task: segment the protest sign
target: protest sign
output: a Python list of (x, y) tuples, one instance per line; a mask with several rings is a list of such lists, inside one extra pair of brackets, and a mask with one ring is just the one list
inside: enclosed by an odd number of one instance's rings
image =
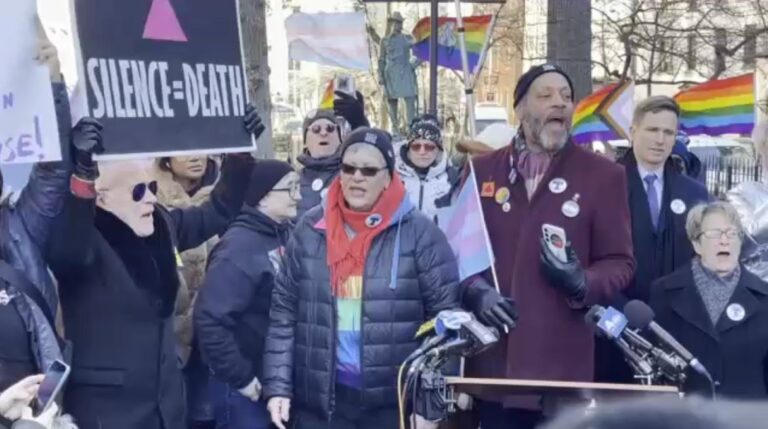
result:
[(42, 161), (55, 161), (61, 159), (61, 151), (48, 66), (36, 62), (37, 48), (37, 35), (35, 3), (30, 1), (0, 0), (0, 41), (0, 57), (3, 65), (0, 69), (0, 163), (26, 163)]
[(104, 125), (105, 158), (117, 158), (242, 151), (254, 150), (254, 144), (244, 128), (242, 118), (247, 100), (247, 86), (242, 59), (237, 0), (150, 0), (136, 1), (114, 0), (74, 0), (74, 16), (82, 79), (85, 85), (88, 114)]

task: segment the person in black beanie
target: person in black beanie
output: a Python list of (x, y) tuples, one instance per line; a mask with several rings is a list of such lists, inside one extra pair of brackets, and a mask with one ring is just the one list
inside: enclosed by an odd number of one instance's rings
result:
[(232, 429), (265, 429), (269, 427), (270, 419), (264, 402), (260, 400), (264, 341), (269, 318), (270, 301), (275, 275), (279, 268), (282, 254), (300, 198), (299, 177), (288, 163), (275, 160), (258, 161), (252, 173), (241, 212), (212, 251), (206, 277), (195, 306), (194, 321), (198, 340), (203, 359), (210, 367), (213, 375), (212, 386), (216, 427)]

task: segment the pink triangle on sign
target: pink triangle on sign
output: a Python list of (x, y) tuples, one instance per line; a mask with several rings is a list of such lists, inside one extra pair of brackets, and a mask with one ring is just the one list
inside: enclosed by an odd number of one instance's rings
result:
[(152, 2), (147, 20), (145, 26), (143, 36), (144, 39), (169, 41), (184, 42), (188, 41), (186, 36), (179, 22), (176, 14), (169, 0), (152, 0)]

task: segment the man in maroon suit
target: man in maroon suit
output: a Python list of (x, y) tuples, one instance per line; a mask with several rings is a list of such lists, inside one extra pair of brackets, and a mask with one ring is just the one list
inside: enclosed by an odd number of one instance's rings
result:
[[(571, 381), (593, 381), (594, 339), (592, 330), (584, 321), (585, 309), (591, 305), (606, 302), (629, 284), (634, 268), (625, 172), (621, 166), (573, 144), (570, 139), (571, 121), (574, 108), (572, 83), (567, 75), (555, 65), (535, 66), (521, 77), (515, 91), (515, 111), (522, 124), (511, 145), (491, 153), (477, 157), (473, 161), (485, 219), (496, 260), (496, 266), (501, 296), (489, 285), (489, 275), (473, 277), (464, 284), (464, 301), (483, 322), (501, 327), (509, 317), (510, 299), (518, 311), (517, 326), (494, 348), (468, 361), (467, 376), (475, 377)], [(542, 408), (548, 407), (549, 398), (537, 396), (502, 396), (480, 393), (476, 407), (483, 429), (529, 429), (542, 421)], [(542, 231), (545, 224), (564, 229), (565, 237), (550, 238), (564, 252), (551, 251), (544, 241)]]

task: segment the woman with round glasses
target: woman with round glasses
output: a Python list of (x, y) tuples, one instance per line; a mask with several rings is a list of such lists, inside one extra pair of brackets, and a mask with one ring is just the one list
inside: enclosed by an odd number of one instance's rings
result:
[(458, 170), (450, 164), (450, 161), (443, 150), (442, 132), (438, 121), (432, 115), (424, 115), (414, 120), (407, 141), (396, 148), (397, 158), (396, 167), (414, 206), (428, 217), (434, 220), (439, 208), (450, 204), (451, 191), (458, 182), (459, 176)]
[(264, 342), (269, 321), (271, 294), (284, 249), (300, 199), (299, 177), (288, 163), (275, 160), (265, 160), (255, 163), (242, 210), (211, 253), (206, 277), (195, 306), (194, 318), (197, 337), (202, 354), (213, 375), (211, 384), (214, 402), (215, 427), (233, 429), (267, 429), (271, 422), (264, 401), (260, 401)]
[[(716, 392), (722, 396), (745, 399), (765, 399), (768, 395), (768, 285), (744, 268), (739, 261), (743, 232), (737, 211), (727, 202), (715, 202), (694, 207), (688, 214), (686, 232), (693, 245), (696, 255), (690, 264), (657, 281), (651, 288), (650, 304), (656, 314), (655, 321), (667, 330), (705, 366), (719, 385)], [(686, 392), (710, 395), (710, 384), (706, 379), (691, 371), (685, 386)]]

